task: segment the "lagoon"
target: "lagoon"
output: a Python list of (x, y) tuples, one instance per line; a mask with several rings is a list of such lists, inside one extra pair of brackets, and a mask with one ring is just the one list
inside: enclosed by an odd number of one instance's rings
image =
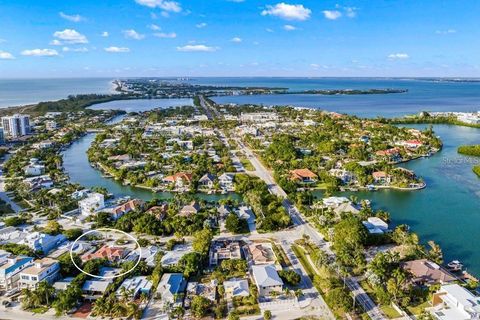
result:
[[(421, 158), (402, 165), (403, 167), (413, 170), (426, 181), (427, 186), (424, 190), (414, 191), (381, 190), (373, 192), (364, 191), (351, 193), (342, 193), (347, 196), (353, 195), (361, 199), (370, 199), (375, 209), (383, 209), (391, 213), (392, 225), (406, 224), (410, 226), (413, 232), (417, 233), (424, 244), (431, 239), (441, 245), (444, 253), (444, 260), (448, 262), (454, 259), (460, 259), (471, 272), (478, 276), (480, 275), (480, 250), (478, 246), (480, 242), (480, 180), (472, 171), (472, 166), (480, 163), (480, 158), (461, 155), (457, 153), (457, 147), (461, 144), (480, 144), (480, 131), (474, 128), (445, 125), (434, 125), (434, 132), (440, 136), (444, 144), (443, 150), (429, 158)], [(415, 128), (423, 129), (426, 125), (411, 125)]]
[[(158, 193), (154, 193), (149, 190), (130, 186), (125, 186), (113, 179), (104, 177), (101, 172), (91, 167), (86, 153), (95, 138), (95, 134), (90, 133), (75, 141), (63, 154), (64, 170), (69, 176), (71, 182), (80, 184), (85, 187), (90, 188), (97, 186), (106, 188), (111, 193), (118, 197), (129, 196), (133, 198), (138, 198), (147, 201), (154, 199), (168, 199), (173, 197), (173, 194), (166, 192)], [(198, 194), (198, 197), (207, 201), (217, 201), (224, 198), (231, 198), (240, 200), (240, 196), (236, 194), (214, 194), (210, 195), (206, 194)]]

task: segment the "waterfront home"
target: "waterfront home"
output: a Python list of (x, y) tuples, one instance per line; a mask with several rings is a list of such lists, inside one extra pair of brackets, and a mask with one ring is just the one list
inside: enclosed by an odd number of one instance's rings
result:
[(184, 206), (180, 209), (179, 214), (181, 216), (187, 217), (198, 213), (200, 210), (201, 209), (199, 204), (197, 201), (193, 201), (189, 204)]
[(176, 187), (181, 188), (189, 185), (192, 181), (192, 174), (183, 172), (179, 172), (181, 173), (177, 173), (174, 175), (168, 176), (163, 178), (163, 182), (170, 184), (174, 184)]
[(26, 245), (35, 251), (39, 251), (46, 255), (51, 251), (57, 248), (68, 239), (62, 234), (54, 235), (50, 235), (38, 232), (33, 232), (26, 235), (24, 239), (17, 243)]
[(391, 181), (391, 176), (384, 171), (377, 171), (372, 173), (372, 177), (373, 177), (375, 183), (380, 184), (389, 184)]
[(117, 220), (118, 219), (125, 214), (126, 214), (132, 211), (137, 211), (142, 210), (145, 204), (146, 203), (142, 200), (138, 199), (133, 199), (123, 203), (120, 205), (115, 207), (110, 210), (109, 211), (113, 220)]
[(27, 186), (30, 190), (31, 192), (35, 192), (41, 189), (48, 189), (52, 187), (53, 185), (53, 181), (50, 177), (49, 175), (40, 175), (42, 176), (37, 176), (24, 179), (23, 181)]
[(342, 213), (349, 213), (356, 214), (360, 213), (358, 206), (349, 201), (350, 202), (344, 202), (340, 204), (336, 207), (335, 206), (334, 211), (338, 217), (340, 217)]
[(283, 289), (283, 282), (278, 273), (274, 265), (268, 264), (270, 265), (255, 265), (251, 267), (252, 275), (258, 289), (259, 296), (267, 296), (274, 292), (281, 293)]
[(149, 280), (148, 280), (146, 276), (136, 276), (136, 277), (125, 279), (117, 290), (115, 295), (120, 298), (127, 294), (127, 296), (133, 299), (137, 298), (139, 295), (143, 294), (149, 297), (153, 283)]
[(219, 184), (221, 189), (227, 191), (233, 191), (234, 189), (234, 176), (231, 174), (224, 173), (218, 177)]
[(475, 125), (480, 124), (480, 113), (461, 113), (461, 114), (457, 116), (457, 119), (462, 122), (469, 124), (473, 124)]
[(130, 155), (126, 154), (121, 154), (123, 155), (117, 155), (108, 157), (107, 159), (108, 161), (112, 161), (117, 163), (118, 162), (124, 163), (130, 161), (131, 159)]
[(248, 252), (250, 256), (250, 258), (255, 265), (275, 263), (276, 259), (275, 260), (275, 255), (273, 251), (272, 246), (270, 243), (253, 243), (248, 246)]
[(411, 140), (403, 141), (399, 144), (407, 148), (412, 149), (416, 149), (424, 145), (423, 144), (420, 140), (419, 140), (413, 139)]
[(392, 148), (384, 150), (380, 150), (375, 153), (380, 159), (392, 162), (397, 162), (402, 160), (402, 158), (400, 154), (400, 149), (397, 147), (393, 148)]
[(21, 288), (36, 289), (39, 283), (43, 281), (47, 281), (48, 283), (52, 283), (58, 278), (60, 269), (60, 264), (55, 260), (47, 257), (45, 258), (33, 261), (33, 264), (20, 272), (19, 287)]
[(157, 287), (156, 294), (156, 298), (160, 298), (164, 303), (169, 304), (175, 306), (181, 306), (183, 299), (183, 295), (185, 291), (186, 285), (185, 279), (181, 273), (165, 273), (162, 277), (160, 282)]
[(418, 259), (401, 263), (402, 270), (403, 269), (412, 275), (411, 281), (413, 284), (420, 285), (446, 284), (457, 280), (457, 278), (445, 269), (439, 265), (429, 260), (425, 259)]
[(250, 295), (248, 280), (246, 279), (240, 279), (232, 278), (232, 279), (224, 281), (223, 285), (225, 290), (225, 295), (227, 299), (230, 299), (236, 297), (246, 297)]
[(104, 208), (105, 206), (104, 199), (104, 195), (99, 193), (91, 193), (84, 199), (79, 201), (78, 204), (80, 213), (84, 216), (88, 216), (95, 212)]
[(438, 320), (459, 320), (480, 319), (480, 299), (465, 288), (457, 284), (449, 284), (447, 285), (442, 285), (438, 291), (433, 295), (432, 302), (433, 307), (428, 310), (434, 318)]
[(71, 198), (75, 200), (79, 200), (83, 199), (87, 197), (90, 191), (91, 190), (86, 189), (82, 189), (82, 190), (75, 191), (71, 194)]
[(81, 258), (84, 262), (89, 260), (96, 259), (104, 259), (104, 258), (111, 262), (118, 262), (122, 260), (126, 255), (128, 253), (126, 249), (119, 247), (111, 247), (107, 245), (104, 245), (94, 253), (90, 253), (84, 254)]
[(215, 177), (213, 174), (207, 173), (200, 178), (198, 182), (199, 186), (207, 189), (213, 189), (215, 181)]
[(318, 176), (314, 173), (308, 169), (294, 169), (296, 170), (291, 170), (290, 173), (291, 180), (303, 183), (313, 183), (317, 181)]
[(217, 211), (220, 219), (223, 219), (227, 217), (231, 212), (231, 210), (229, 206), (227, 205), (220, 205), (217, 207)]
[(344, 197), (339, 197), (333, 196), (331, 197), (327, 197), (322, 199), (323, 206), (335, 208), (339, 206), (344, 203), (350, 203), (350, 201), (348, 198)]
[(0, 289), (7, 291), (18, 287), (18, 282), (20, 278), (20, 272), (26, 268), (32, 265), (33, 261), (33, 257), (20, 256), (16, 256), (12, 254), (7, 253), (7, 257), (1, 262), (0, 269)]
[(332, 168), (334, 169), (330, 169), (328, 172), (331, 176), (335, 177), (341, 180), (343, 184), (347, 184), (355, 181), (355, 175), (351, 172), (344, 169), (340, 169)]
[(366, 221), (362, 221), (362, 223), (370, 234), (383, 234), (387, 232), (388, 232), (388, 224), (381, 219), (377, 217), (369, 217)]
[(215, 240), (217, 241), (212, 241), (209, 258), (209, 263), (213, 266), (220, 265), (221, 261), (231, 259), (241, 259), (241, 250), (239, 241), (221, 240)]

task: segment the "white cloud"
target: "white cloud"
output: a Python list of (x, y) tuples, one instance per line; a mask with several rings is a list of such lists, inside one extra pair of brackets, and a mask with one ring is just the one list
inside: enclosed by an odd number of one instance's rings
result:
[(324, 10), (322, 12), (327, 19), (331, 20), (335, 20), (341, 17), (342, 15), (342, 13), (340, 11), (336, 10)]
[(347, 17), (352, 18), (356, 17), (357, 13), (357, 8), (353, 7), (344, 7), (345, 13)]
[(313, 63), (309, 65), (314, 69), (317, 69), (321, 67), (319, 66), (321, 65)]
[(306, 8), (301, 4), (297, 4), (293, 5), (282, 2), (277, 4), (273, 6), (267, 5), (265, 10), (263, 10), (261, 14), (264, 16), (269, 15), (276, 16), (283, 19), (288, 20), (298, 20), (303, 21), (309, 19), (312, 12), (310, 9)]
[(168, 38), (172, 39), (177, 37), (177, 34), (175, 32), (165, 33), (161, 32), (163, 33), (156, 33), (152, 34), (156, 37), (161, 38)]
[(59, 46), (63, 44), (62, 42), (57, 39), (52, 40), (49, 44), (51, 45), (58, 46)]
[(266, 30), (265, 28), (266, 32), (273, 33), (274, 31), (274, 30), (270, 28), (266, 28)]
[(63, 47), (62, 50), (64, 52), (82, 52), (82, 53), (90, 51), (85, 47), (77, 48)]
[(58, 52), (56, 50), (50, 49), (33, 49), (29, 50), (23, 50), (21, 53), (22, 55), (27, 56), (47, 56), (51, 57), (54, 56), (58, 56)]
[(104, 37), (109, 37), (109, 32), (105, 31), (101, 33), (101, 36)]
[(235, 37), (230, 40), (232, 42), (238, 43), (242, 42), (242, 39), (239, 37)]
[(199, 28), (205, 28), (207, 25), (208, 24), (203, 22), (201, 23), (196, 24), (196, 27)]
[(184, 45), (186, 46), (177, 47), (177, 51), (186, 52), (213, 52), (218, 50), (218, 48), (217, 47), (213, 47), (202, 45)]
[(130, 30), (126, 30), (122, 31), (126, 39), (141, 40), (145, 38), (145, 35), (139, 33), (132, 29), (128, 29)]
[(130, 49), (126, 47), (121, 47), (111, 46), (103, 49), (107, 52), (114, 53), (125, 53), (130, 52)]
[(157, 31), (161, 30), (161, 27), (155, 24), (150, 24), (149, 27), (151, 30), (156, 31)]
[(149, 7), (150, 8), (159, 8), (165, 11), (166, 12), (175, 12), (177, 13), (182, 11), (181, 5), (177, 2), (176, 1), (164, 0), (135, 0), (138, 4)]
[(82, 34), (73, 29), (66, 29), (62, 31), (56, 31), (53, 35), (55, 38), (60, 39), (63, 43), (74, 44), (83, 44), (88, 43), (88, 39)]
[(455, 29), (448, 29), (446, 30), (438, 30), (437, 29), (436, 34), (444, 35), (449, 34), (453, 34), (457, 32)]
[(85, 20), (85, 18), (77, 14), (73, 15), (69, 15), (62, 12), (60, 12), (59, 15), (62, 18), (69, 21), (74, 22), (80, 22), (84, 20)]
[(410, 58), (408, 54), (406, 53), (393, 53), (389, 55), (388, 54), (388, 58), (394, 60), (403, 60), (408, 59)]
[(0, 49), (0, 60), (12, 60), (16, 58), (10, 53), (5, 51), (1, 51)]
[(284, 30), (289, 31), (293, 31), (298, 29), (294, 26), (290, 25), (286, 24), (288, 25), (284, 25), (283, 28)]

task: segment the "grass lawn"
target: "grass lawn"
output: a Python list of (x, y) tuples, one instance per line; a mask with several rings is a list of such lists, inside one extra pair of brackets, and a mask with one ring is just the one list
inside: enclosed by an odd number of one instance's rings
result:
[(402, 316), (399, 314), (392, 306), (388, 305), (382, 305), (378, 303), (373, 290), (366, 280), (364, 280), (360, 282), (361, 287), (365, 290), (365, 291), (375, 302), (375, 303), (379, 304), (381, 311), (390, 319), (394, 319)]
[(411, 306), (407, 307), (408, 312), (414, 315), (418, 315), (422, 313), (422, 311), (426, 308), (431, 307), (431, 305), (429, 301), (426, 301), (420, 304), (415, 306)]
[(240, 160), (242, 164), (245, 169), (245, 170), (250, 171), (254, 171), (255, 169), (249, 160), (245, 158), (241, 158)]

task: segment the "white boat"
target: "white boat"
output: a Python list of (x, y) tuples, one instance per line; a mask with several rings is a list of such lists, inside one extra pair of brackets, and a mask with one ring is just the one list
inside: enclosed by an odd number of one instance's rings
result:
[(456, 260), (453, 260), (447, 264), (448, 269), (451, 271), (461, 271), (463, 269), (463, 265), (460, 261)]

